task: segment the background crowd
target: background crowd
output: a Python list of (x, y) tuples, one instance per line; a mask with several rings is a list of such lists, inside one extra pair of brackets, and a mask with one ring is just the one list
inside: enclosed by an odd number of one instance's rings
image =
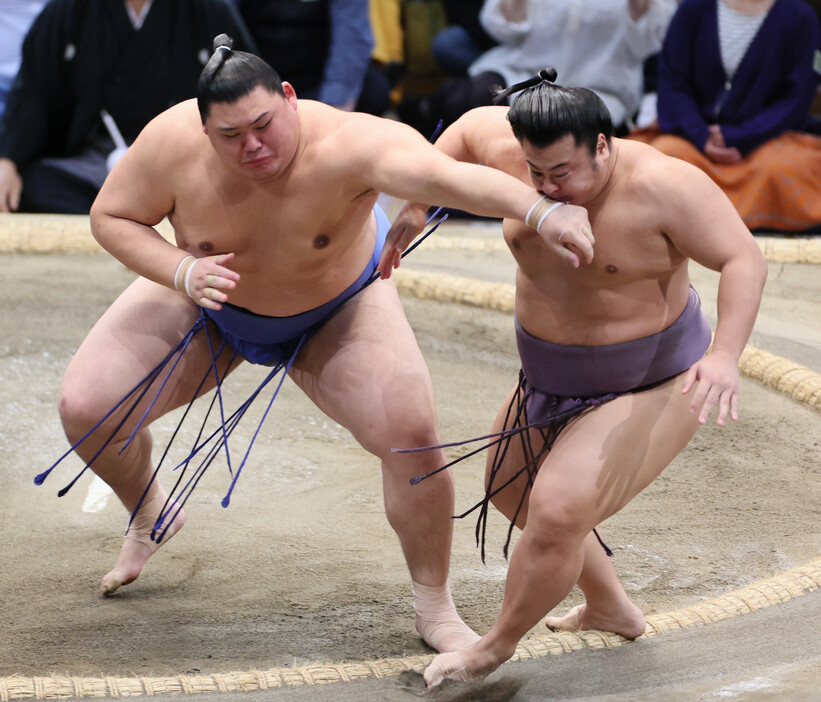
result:
[(293, 86), (300, 98), (402, 120), (429, 137), (474, 107), (491, 104), (493, 93), (552, 65), (558, 72), (557, 83), (589, 87), (601, 96), (611, 113), (617, 136), (643, 140), (706, 171), (726, 192), (752, 231), (821, 232), (821, 0), (484, 0), (120, 0), (5, 0), (0, 18), (0, 212), (87, 213), (111, 165), (149, 120), (174, 103), (193, 97), (196, 80), (210, 53), (213, 36), (225, 32), (234, 38), (234, 47), (261, 55)]

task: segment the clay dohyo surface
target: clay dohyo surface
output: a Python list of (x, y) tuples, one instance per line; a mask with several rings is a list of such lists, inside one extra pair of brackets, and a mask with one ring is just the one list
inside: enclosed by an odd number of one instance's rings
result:
[[(0, 255), (6, 272), (0, 363), (4, 400), (0, 407), (3, 501), (0, 510), (0, 676), (89, 675), (163, 675), (257, 669), (430, 653), (415, 634), (408, 576), (397, 541), (383, 514), (379, 465), (343, 429), (326, 418), (287, 380), (226, 509), (219, 507), (231, 479), (221, 461), (212, 466), (187, 505), (187, 526), (153, 557), (138, 580), (109, 599), (98, 596), (98, 582), (116, 560), (127, 516), (113, 496), (96, 512), (87, 502), (93, 477), (87, 474), (63, 499), (55, 495), (82, 467), (73, 455), (39, 488), (31, 480), (67, 449), (57, 414), (60, 379), (72, 352), (104, 309), (133, 276), (106, 255)], [(602, 528), (602, 536), (613, 549), (616, 567), (632, 598), (650, 614), (688, 606), (809, 561), (821, 552), (819, 412), (743, 377), (740, 421), (722, 429), (708, 423), (654, 484)], [(403, 302), (433, 376), (443, 442), (485, 434), (500, 403), (514, 382), (518, 369), (510, 314), (406, 297)], [(451, 584), (461, 615), (479, 632), (487, 631), (499, 613), (506, 569), (501, 550), (507, 524), (492, 512), (487, 564), (482, 564), (473, 539), (474, 519), (456, 520)], [(473, 457), (455, 468), (458, 512), (480, 498), (484, 460)], [(262, 369), (244, 366), (228, 381), (228, 405), (239, 403), (261, 377)], [(156, 425), (156, 445), (161, 446), (175, 423), (169, 419)], [(256, 424), (249, 419), (235, 434), (240, 446)], [(558, 610), (580, 601), (575, 591)]]

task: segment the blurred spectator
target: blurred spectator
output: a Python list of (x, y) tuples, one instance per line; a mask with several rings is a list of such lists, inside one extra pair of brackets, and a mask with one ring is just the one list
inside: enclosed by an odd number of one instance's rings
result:
[(478, 0), (441, 0), (449, 24), (432, 38), (431, 49), (435, 62), (443, 72), (452, 76), (466, 76), (470, 66), (479, 56), (498, 43), (486, 32), (479, 19), (481, 5)]
[(803, 0), (683, 0), (669, 27), (659, 61), (658, 94), (658, 129), (639, 130), (633, 136), (649, 142), (665, 153), (687, 160), (705, 170), (726, 192), (749, 228), (795, 231), (821, 228), (821, 138), (807, 132), (812, 129), (811, 105), (816, 94), (821, 66), (821, 32), (816, 14)]
[(2, 116), (10, 88), (19, 68), (23, 40), (31, 24), (47, 0), (3, 0), (0, 15), (0, 116)]
[(386, 74), (391, 85), (395, 85), (401, 76), (405, 59), (404, 42), (404, 35), (402, 23), (402, 6), (399, 0), (369, 0), (369, 13), (375, 46), (372, 55), (375, 62), (382, 72)]
[(282, 78), (293, 85), (299, 98), (316, 100), (348, 111), (355, 110), (380, 115), (389, 107), (390, 83), (373, 63), (374, 37), (371, 25), (369, 0), (238, 0), (238, 7), (259, 48), (260, 56), (273, 66)]
[(548, 65), (554, 67), (562, 84), (586, 87), (595, 91), (604, 101), (611, 113), (618, 134), (626, 134), (638, 109), (643, 91), (643, 60), (659, 51), (669, 20), (677, 6), (675, 0), (486, 0), (479, 18), (488, 33), (501, 43), (484, 53), (470, 66), (468, 78), (449, 81), (431, 96), (405, 101), (399, 106), (399, 117), (428, 136), (441, 118), (446, 127), (469, 109), (492, 103), (490, 89), (494, 86), (506, 87), (526, 79)]
[(256, 52), (256, 48), (235, 7), (226, 0), (51, 0), (35, 20), (24, 40), (21, 65), (0, 122), (0, 211), (13, 211), (87, 214), (107, 172), (107, 160), (116, 143), (101, 119), (104, 111), (109, 113), (126, 143), (131, 143), (148, 121), (168, 107), (194, 95), (197, 78), (212, 52), (213, 37), (224, 32), (235, 38), (235, 48)]

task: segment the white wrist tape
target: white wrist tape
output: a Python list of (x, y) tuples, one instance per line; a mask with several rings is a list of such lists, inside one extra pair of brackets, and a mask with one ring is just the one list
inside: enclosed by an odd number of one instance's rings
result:
[(184, 289), (187, 295), (191, 298), (191, 293), (189, 287), (190, 278), (195, 264), (198, 259), (195, 259), (191, 264), (186, 271), (184, 281)]
[(553, 210), (566, 203), (559, 201), (551, 201), (546, 196), (542, 196), (529, 210), (524, 221), (536, 231), (539, 231), (540, 226)]
[(183, 290), (190, 296), (189, 284), (191, 272), (195, 264), (199, 259), (192, 255), (188, 255), (180, 261), (174, 276), (174, 287), (178, 290)]
[(531, 218), (535, 210), (547, 199), (546, 196), (542, 196), (531, 206), (527, 213), (525, 218), (525, 222), (530, 226), (535, 229), (536, 228), (532, 223)]
[(542, 215), (537, 224), (536, 229), (538, 231), (544, 220), (548, 217), (550, 213), (558, 207), (567, 204), (561, 201), (556, 201), (548, 208), (546, 212)]

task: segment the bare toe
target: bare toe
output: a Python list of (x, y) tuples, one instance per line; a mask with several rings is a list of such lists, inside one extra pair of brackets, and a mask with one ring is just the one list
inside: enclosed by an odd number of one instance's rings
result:
[(545, 625), (552, 631), (560, 631), (577, 632), (582, 630), (581, 616), (584, 605), (579, 605), (574, 607), (561, 617), (546, 617), (544, 621)]
[(474, 675), (467, 669), (460, 652), (448, 652), (436, 656), (424, 672), (424, 678), (427, 688), (431, 688), (438, 685), (446, 679), (467, 683), (474, 682), (482, 678)]

